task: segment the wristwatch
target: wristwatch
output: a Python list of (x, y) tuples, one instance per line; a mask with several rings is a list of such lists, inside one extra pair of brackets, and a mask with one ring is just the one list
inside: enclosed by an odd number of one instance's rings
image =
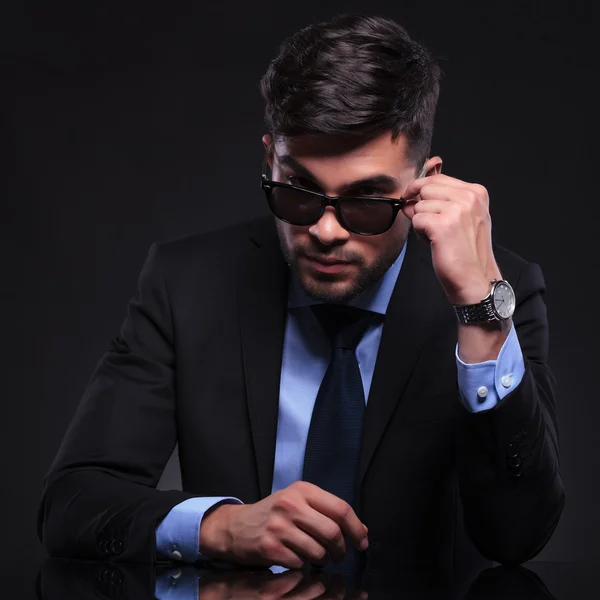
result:
[(468, 305), (453, 305), (458, 321), (465, 324), (501, 321), (507, 320), (513, 315), (515, 308), (515, 295), (514, 291), (508, 282), (503, 280), (492, 280), (490, 294), (479, 303)]

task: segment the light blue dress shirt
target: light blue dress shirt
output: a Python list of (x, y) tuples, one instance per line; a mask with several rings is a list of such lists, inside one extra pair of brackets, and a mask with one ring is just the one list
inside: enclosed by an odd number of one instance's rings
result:
[[(307, 295), (292, 276), (290, 283), (287, 317), (283, 349), (278, 420), (272, 493), (285, 488), (302, 478), (303, 460), (313, 406), (329, 360), (329, 341), (308, 306), (319, 303)], [(466, 364), (458, 357), (458, 345), (455, 350), (458, 384), (462, 402), (466, 409), (474, 412), (491, 409), (521, 382), (524, 372), (524, 362), (514, 323), (497, 359), (475, 364)], [(199, 532), (202, 519), (207, 509), (222, 503), (241, 503), (240, 499), (225, 496), (191, 498), (175, 506), (156, 528), (157, 553), (160, 557), (191, 563), (204, 557), (199, 551)], [(378, 282), (350, 303), (378, 314), (355, 349), (367, 401), (383, 327), (384, 317), (405, 256), (406, 243), (398, 258)]]

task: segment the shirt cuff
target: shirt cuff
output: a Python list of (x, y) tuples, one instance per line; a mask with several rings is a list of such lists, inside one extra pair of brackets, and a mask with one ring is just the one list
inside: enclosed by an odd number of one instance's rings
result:
[(523, 377), (525, 369), (524, 360), (514, 324), (512, 323), (509, 333), (499, 353), (497, 360), (491, 360), (479, 363), (464, 363), (458, 356), (458, 343), (455, 350), (457, 369), (458, 385), (462, 401), (465, 407), (472, 412), (478, 412), (491, 409), (508, 394), (518, 386)]
[(205, 513), (211, 508), (224, 503), (243, 504), (239, 499), (232, 497), (195, 497), (176, 504), (156, 528), (156, 546), (159, 557), (164, 559), (180, 561), (191, 564), (200, 559), (205, 558), (199, 551), (199, 543), (200, 525)]

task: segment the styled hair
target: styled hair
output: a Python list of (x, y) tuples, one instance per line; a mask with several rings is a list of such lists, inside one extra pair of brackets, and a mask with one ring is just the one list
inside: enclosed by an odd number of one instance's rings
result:
[(430, 152), (441, 70), (433, 56), (421, 45), (411, 39), (404, 28), (388, 17), (342, 14), (329, 21), (312, 24), (296, 32), (283, 41), (260, 82), (260, 91), (266, 102), (265, 124), (274, 137), (289, 137), (307, 134), (350, 135), (368, 139), (391, 130), (393, 140), (403, 133), (407, 136), (410, 158), (419, 167)]

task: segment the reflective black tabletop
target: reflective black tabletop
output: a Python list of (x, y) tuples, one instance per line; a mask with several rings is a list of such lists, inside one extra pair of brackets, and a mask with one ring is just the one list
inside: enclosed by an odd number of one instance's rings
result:
[(142, 600), (156, 598), (172, 600), (265, 599), (274, 600), (280, 598), (288, 600), (383, 598), (416, 599), (543, 599), (597, 598), (600, 576), (596, 567), (578, 563), (557, 563), (531, 562), (519, 567), (493, 566), (459, 578), (421, 568), (387, 564), (381, 569), (365, 568), (357, 579), (350, 581), (345, 576), (321, 570), (285, 571), (262, 569), (245, 569), (213, 566), (209, 568), (173, 564), (151, 565), (125, 563), (48, 559), (42, 562), (16, 561), (2, 564), (0, 576), (5, 597), (24, 599), (65, 600), (82, 600), (87, 597), (132, 600)]

